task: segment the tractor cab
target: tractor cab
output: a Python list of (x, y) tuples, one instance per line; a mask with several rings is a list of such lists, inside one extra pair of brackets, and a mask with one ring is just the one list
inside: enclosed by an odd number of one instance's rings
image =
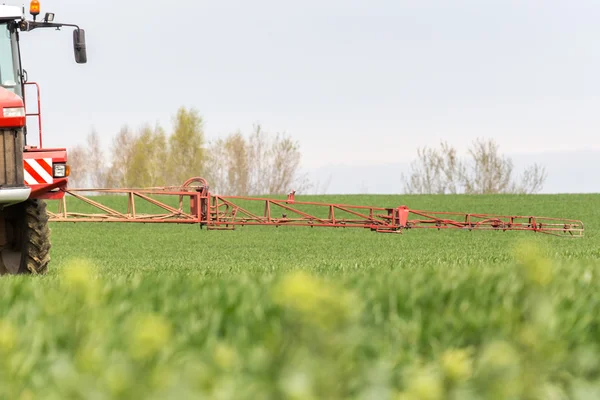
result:
[[(14, 24), (12, 20), (3, 20), (1, 16), (7, 14), (0, 11), (0, 86), (5, 89), (10, 91), (22, 97), (23, 95), (22, 87), (20, 84), (20, 67), (18, 45), (15, 33), (11, 31)], [(8, 6), (0, 6), (5, 8)]]

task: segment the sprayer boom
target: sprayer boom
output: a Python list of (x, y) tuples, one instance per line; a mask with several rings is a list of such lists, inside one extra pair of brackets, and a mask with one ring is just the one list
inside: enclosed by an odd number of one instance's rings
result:
[[(62, 199), (58, 211), (50, 214), (50, 221), (59, 222), (123, 222), (197, 224), (211, 230), (233, 230), (237, 226), (289, 226), (355, 228), (363, 228), (382, 233), (398, 233), (408, 229), (439, 229), (484, 230), (505, 231), (509, 230), (530, 231), (560, 236), (575, 237), (583, 236), (583, 223), (577, 220), (543, 217), (424, 211), (411, 209), (406, 206), (390, 208), (369, 206), (297, 201), (293, 192), (284, 199), (273, 199), (257, 197), (212, 195), (204, 178), (191, 178), (179, 187), (164, 187), (140, 189), (64, 189), (67, 195)], [(104, 196), (98, 200), (83, 196), (87, 193), (127, 196), (127, 210), (120, 211), (100, 202), (116, 196)], [(86, 205), (73, 212), (67, 210), (67, 197), (73, 197)]]

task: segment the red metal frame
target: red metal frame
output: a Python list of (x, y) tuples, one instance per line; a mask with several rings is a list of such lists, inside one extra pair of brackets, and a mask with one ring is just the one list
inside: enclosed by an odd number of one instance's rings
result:
[[(41, 104), (40, 85), (36, 82), (27, 82), (23, 85), (35, 85), (36, 87), (37, 99), (37, 113), (27, 113), (26, 111), (26, 117), (32, 116), (36, 116), (38, 118), (39, 138), (39, 142), (38, 147), (41, 148), (43, 147), (42, 138), (42, 127), (41, 108)], [(27, 107), (25, 103), (25, 108), (27, 111)]]
[[(65, 190), (68, 184), (68, 177), (62, 178), (54, 178), (53, 176), (52, 182), (34, 183), (25, 182), (25, 184), (31, 188), (30, 198), (52, 200), (59, 200), (65, 197)], [(67, 151), (63, 148), (52, 148), (40, 149), (27, 147), (23, 154), (24, 160), (34, 160), (38, 159), (49, 158), (52, 160), (52, 164), (57, 163), (67, 163)]]
[[(37, 105), (37, 112), (27, 112), (27, 105), (25, 99), (25, 93), (23, 93), (23, 102), (26, 112), (25, 117), (33, 116), (38, 118), (39, 140), (38, 146), (26, 145), (24, 151), (23, 156), (24, 160), (51, 159), (53, 163), (67, 163), (67, 152), (65, 148), (53, 148), (43, 149), (42, 119), (41, 112), (41, 94), (40, 85), (36, 82), (25, 82), (25, 86), (30, 85), (34, 85), (36, 89)], [(27, 186), (31, 187), (31, 191), (30, 198), (53, 200), (59, 200), (64, 198), (66, 189), (68, 182), (68, 177), (63, 178), (53, 178), (51, 182), (24, 182)]]
[[(199, 224), (213, 230), (233, 230), (237, 226), (286, 226), (363, 228), (385, 233), (400, 233), (406, 229), (439, 229), (488, 230), (505, 231), (510, 230), (538, 232), (558, 236), (583, 237), (583, 224), (580, 220), (527, 216), (503, 216), (499, 215), (413, 210), (403, 206), (393, 208), (297, 201), (293, 192), (284, 199), (268, 199), (256, 197), (211, 195), (205, 178), (191, 178), (180, 187), (167, 187), (140, 189), (60, 189), (73, 197), (102, 212), (92, 214), (67, 211), (66, 195), (60, 202), (58, 212), (50, 214), (50, 221), (59, 222), (119, 222)], [(120, 211), (80, 194), (84, 192), (93, 192), (101, 194), (125, 194), (127, 198), (127, 211)], [(136, 197), (159, 208), (165, 212), (142, 214), (136, 211)], [(264, 211), (260, 215), (242, 206), (241, 202), (257, 205), (262, 202)], [(178, 197), (178, 207), (152, 197), (157, 196)], [(188, 198), (189, 211), (184, 211), (184, 198)], [(281, 216), (275, 214), (275, 210), (282, 212)], [(310, 211), (299, 207), (310, 207)]]

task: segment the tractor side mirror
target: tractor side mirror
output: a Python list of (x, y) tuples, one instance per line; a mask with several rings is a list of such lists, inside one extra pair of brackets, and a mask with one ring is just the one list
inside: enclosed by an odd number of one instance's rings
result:
[(73, 31), (73, 43), (75, 59), (76, 63), (83, 64), (87, 62), (87, 58), (85, 38), (85, 31), (82, 29), (77, 29)]

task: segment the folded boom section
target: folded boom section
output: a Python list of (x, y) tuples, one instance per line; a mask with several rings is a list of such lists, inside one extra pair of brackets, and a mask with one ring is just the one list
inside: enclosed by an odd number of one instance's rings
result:
[[(51, 222), (120, 222), (196, 224), (214, 230), (233, 230), (237, 226), (286, 226), (362, 228), (385, 233), (399, 233), (407, 229), (439, 229), (488, 230), (511, 230), (530, 231), (561, 236), (576, 237), (583, 236), (583, 223), (577, 220), (527, 216), (513, 216), (413, 210), (405, 206), (391, 208), (301, 201), (296, 201), (294, 191), (284, 199), (270, 199), (258, 197), (212, 195), (204, 178), (192, 178), (179, 187), (168, 187), (137, 189), (65, 189), (67, 195), (62, 199), (56, 212), (49, 212)], [(67, 198), (79, 199), (70, 212), (67, 208)], [(83, 195), (87, 193), (96, 193), (103, 196), (98, 199)], [(116, 205), (121, 202), (121, 211)]]

